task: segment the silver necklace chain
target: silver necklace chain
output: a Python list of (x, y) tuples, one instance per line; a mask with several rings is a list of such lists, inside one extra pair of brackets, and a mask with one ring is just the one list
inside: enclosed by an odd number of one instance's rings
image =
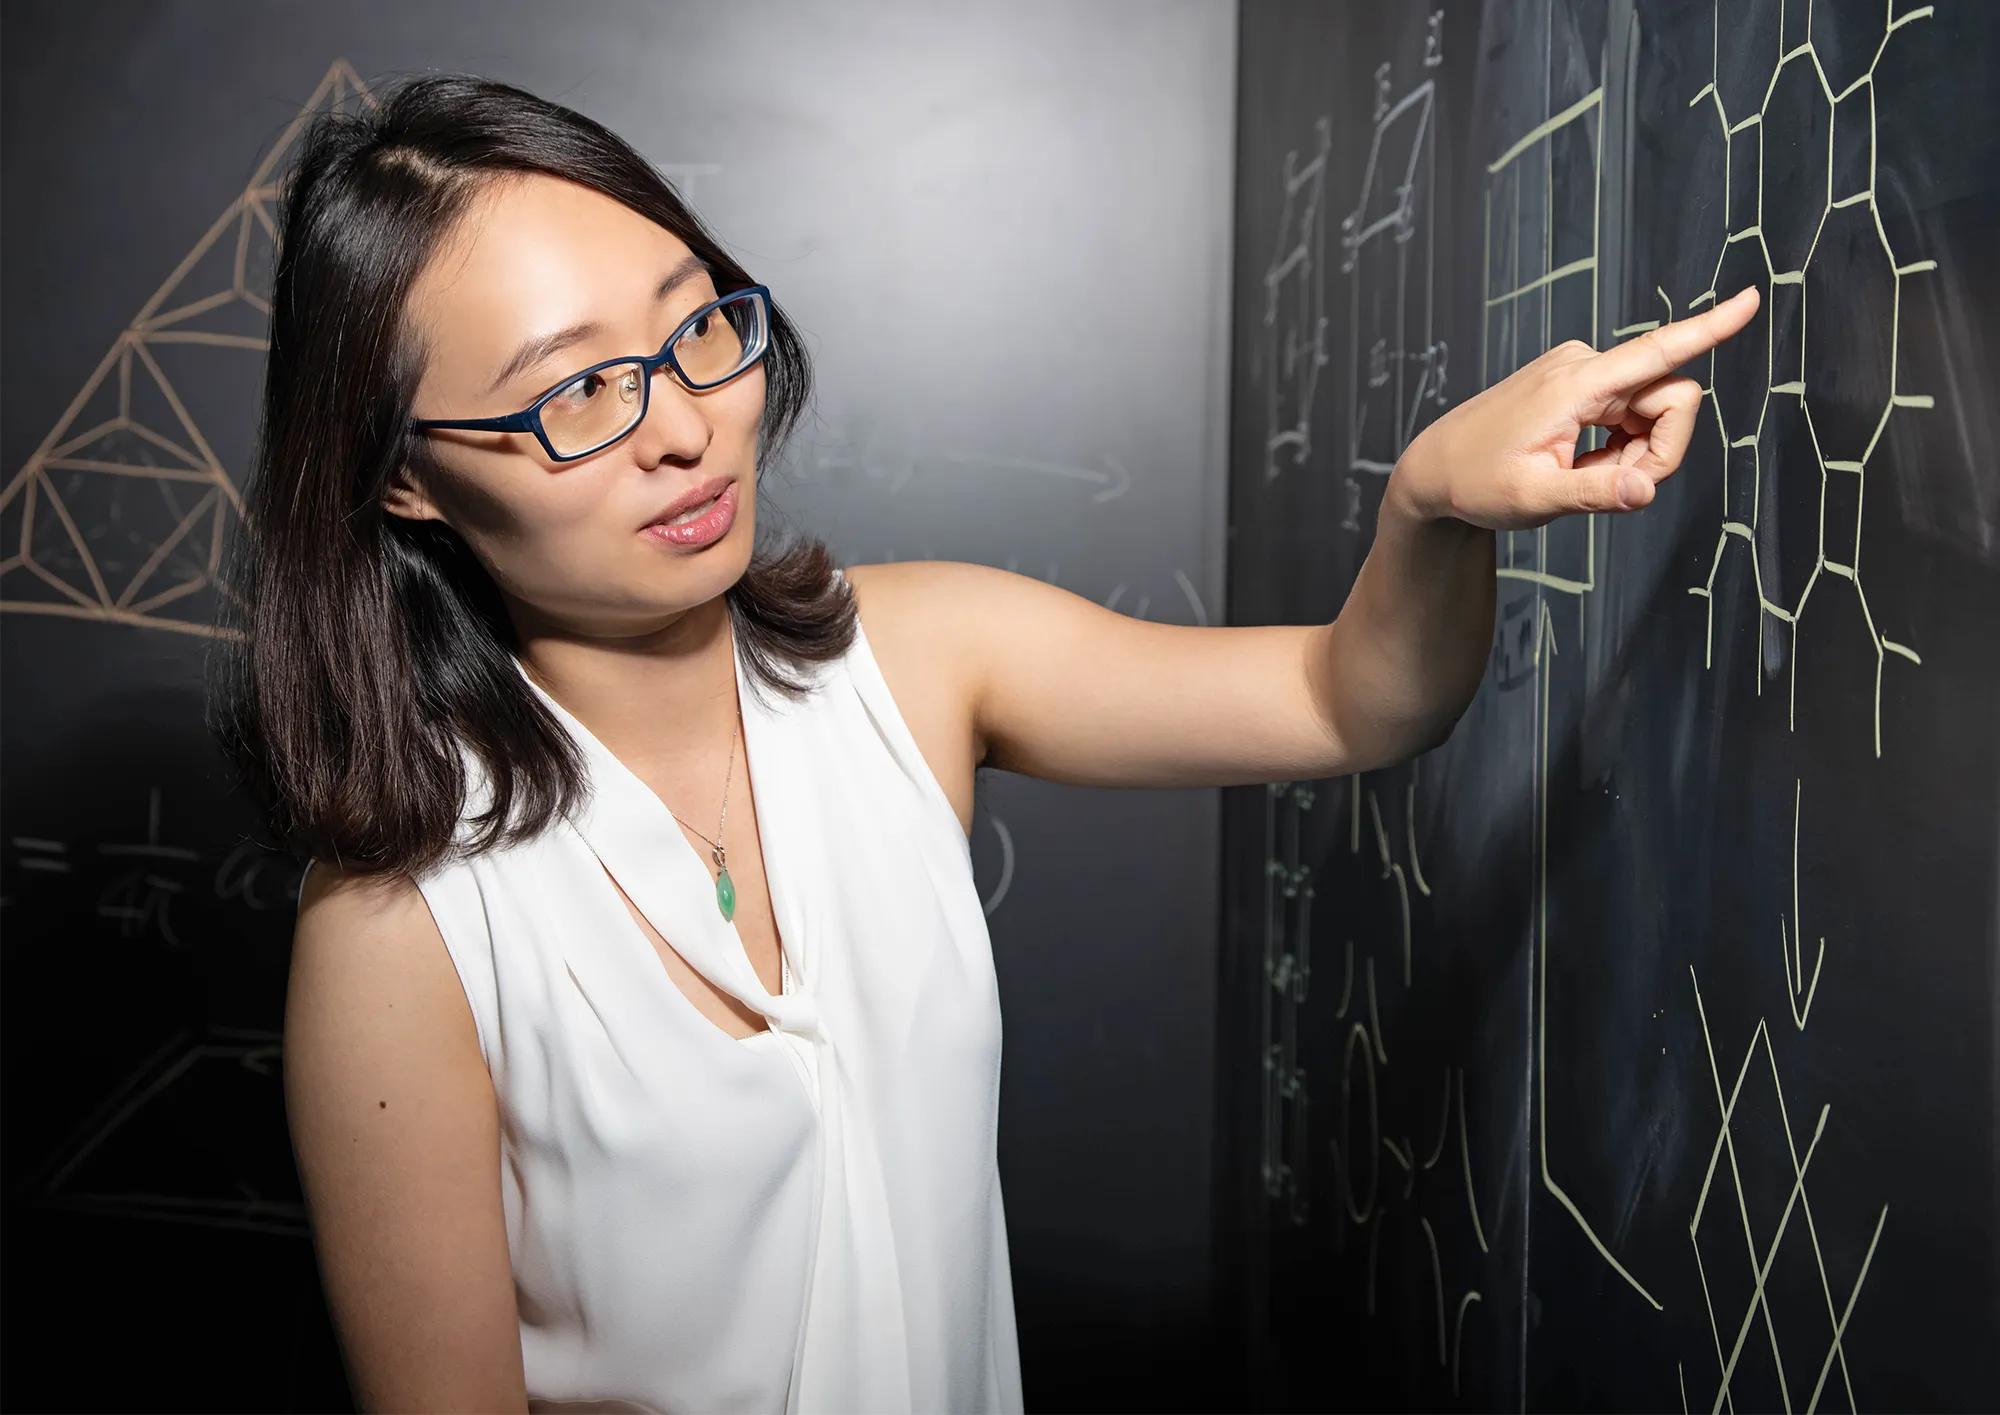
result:
[[(722, 841), (725, 829), (729, 791), (732, 779), (735, 748), (740, 731), (741, 722), (739, 713), (737, 725), (732, 730), (729, 759), (725, 772), (725, 783), (716, 837), (712, 840), (687, 822), (669, 808), (671, 814), (684, 827), (709, 846), (718, 871), (726, 869), (726, 851)], [(780, 953), (781, 971), (780, 994), (788, 994), (793, 991), (794, 981), (788, 957), (781, 947)]]
[(726, 868), (726, 851), (722, 843), (725, 828), (729, 791), (733, 774), (735, 747), (740, 729), (740, 716), (737, 726), (733, 726), (720, 815), (716, 836), (711, 839), (680, 817), (677, 812), (669, 811), (683, 826), (709, 846), (712, 856), (718, 869)]

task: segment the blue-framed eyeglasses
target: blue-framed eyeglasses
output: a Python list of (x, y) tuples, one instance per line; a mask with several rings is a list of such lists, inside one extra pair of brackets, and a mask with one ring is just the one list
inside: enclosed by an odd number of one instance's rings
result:
[(649, 357), (626, 356), (603, 361), (573, 374), (522, 411), (507, 416), (472, 419), (412, 419), (408, 426), (414, 431), (439, 428), (533, 433), (552, 459), (565, 462), (593, 455), (628, 435), (646, 417), (653, 375), (664, 365), (687, 390), (698, 392), (721, 386), (763, 359), (771, 341), (769, 288), (754, 284), (711, 301), (683, 320), (657, 353)]

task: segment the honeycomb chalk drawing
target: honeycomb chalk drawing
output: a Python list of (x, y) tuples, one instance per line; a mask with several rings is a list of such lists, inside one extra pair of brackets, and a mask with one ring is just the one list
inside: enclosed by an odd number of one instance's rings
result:
[[(1688, 591), (1707, 602), (1706, 666), (1713, 665), (1715, 582), (1726, 555), (1738, 544), (1750, 556), (1757, 599), (1759, 657), (1767, 619), (1792, 630), (1790, 715), (1797, 724), (1797, 633), (1823, 579), (1846, 581), (1856, 596), (1875, 661), (1872, 748), (1882, 754), (1881, 697), (1883, 670), (1889, 654), (1922, 664), (1914, 647), (1889, 639), (1877, 626), (1862, 579), (1862, 545), (1868, 474), (1895, 414), (1934, 407), (1933, 396), (1898, 386), (1902, 283), (1937, 269), (1933, 259), (1900, 259), (1884, 229), (1876, 192), (1876, 71), (1896, 32), (1933, 14), (1931, 5), (1896, 13), (1893, 0), (1884, 7), (1883, 28), (1866, 70), (1836, 91), (1813, 37), (1812, 5), (1784, 6), (1768, 79), (1755, 111), (1733, 113), (1723, 90), (1721, 59), (1733, 51), (1720, 0), (1715, 0), (1713, 30), (1715, 41), (1709, 81), (1690, 98), (1688, 108), (1712, 115), (1722, 141), (1728, 231), (1706, 287), (1686, 302), (1690, 312), (1722, 295), (1725, 269), (1736, 263), (1737, 249), (1757, 256), (1753, 272), (1766, 293), (1765, 376), (1747, 399), (1726, 395), (1714, 371), (1722, 354), (1712, 356), (1705, 396), (1714, 414), (1724, 469), (1723, 516), (1706, 578)], [(1887, 385), (1879, 410), (1858, 446), (1835, 434), (1806, 371), (1818, 324), (1834, 325), (1848, 300), (1821, 288), (1829, 247), (1864, 258), (1875, 243), (1892, 281)], [(1820, 479), (1819, 520), (1813, 564), (1793, 598), (1782, 584), (1770, 584), (1757, 547), (1767, 485), (1784, 423), (1795, 419), (1806, 437), (1790, 445), (1809, 449)], [(1824, 144), (1800, 143), (1802, 161), (1823, 156), (1816, 209), (1768, 202), (1774, 164), (1766, 159), (1779, 118), (1799, 122), (1783, 105), (1794, 93), (1803, 94), (1810, 109), (1824, 104)], [(1836, 167), (1858, 166), (1859, 187), (1836, 191)], [(1787, 236), (1810, 224), (1803, 255)], [(1837, 162), (1837, 142), (1863, 161)], [(1632, 334), (1655, 326), (1656, 320), (1615, 332)], [(1816, 321), (1815, 303), (1827, 306)]]

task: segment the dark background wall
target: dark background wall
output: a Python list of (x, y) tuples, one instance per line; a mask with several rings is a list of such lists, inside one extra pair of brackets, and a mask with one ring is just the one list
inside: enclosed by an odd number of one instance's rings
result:
[[(159, 320), (233, 283), (239, 231), (248, 295), (268, 254), (258, 164), (310, 97), (355, 103), (354, 85), (429, 67), (478, 70), (584, 109), (655, 158), (810, 335), (822, 384), (818, 410), (768, 494), (780, 518), (827, 538), (846, 562), (938, 556), (1016, 567), (1143, 617), (1188, 622), (1220, 617), (1235, 16), (1231, 4), (803, 5), (380, 3), (304, 6), (204, 3), (5, 6), (0, 389), (0, 669), (4, 669), (4, 933), (7, 1403), (19, 1407), (322, 1408), (347, 1399), (319, 1299), (283, 1129), (277, 1034), (297, 865), (265, 848), (200, 727), (201, 634), (209, 553), (250, 447), (260, 318), (248, 297)], [(989, 909), (1007, 1024), (1001, 1151), (1029, 1397), (1041, 1406), (1196, 1403), (1219, 1396), (1209, 1324), (1218, 823), (1215, 793), (1089, 793), (997, 778), (983, 784), (973, 854)], [(234, 219), (177, 282), (175, 269), (224, 215)], [(112, 426), (122, 376), (137, 427)]]
[(1756, 282), (1764, 312), (1732, 345), (1687, 369), (1710, 391), (1687, 461), (1647, 511), (1502, 538), (1498, 620), (1486, 682), (1448, 744), (1413, 763), (1360, 777), (1230, 793), (1225, 802), (1225, 1009), (1230, 1303), (1252, 1345), (1259, 1403), (1273, 1408), (1986, 1409), (2000, 1402), (2000, 1262), (1996, 1262), (1996, 943), (2000, 943), (2000, 482), (1993, 451), (2000, 315), (1991, 254), (2000, 244), (2000, 8), (1955, 0), (1406, 0), (1402, 3), (1245, 5), (1241, 41), (1229, 607), (1241, 623), (1333, 614), (1367, 549), (1386, 469), (1420, 427), (1565, 337), (1609, 343)]

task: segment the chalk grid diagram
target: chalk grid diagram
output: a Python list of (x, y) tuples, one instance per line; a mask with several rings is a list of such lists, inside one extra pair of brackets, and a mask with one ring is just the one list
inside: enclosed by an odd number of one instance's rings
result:
[[(1713, 666), (1715, 580), (1733, 546), (1750, 555), (1757, 601), (1758, 655), (1762, 659), (1766, 621), (1775, 621), (1793, 633), (1790, 715), (1796, 725), (1798, 640), (1805, 611), (1823, 577), (1844, 580), (1855, 593), (1874, 658), (1873, 753), (1882, 755), (1881, 700), (1883, 669), (1890, 654), (1921, 665), (1916, 649), (1888, 638), (1877, 626), (1862, 579), (1862, 537), (1868, 468), (1884, 473), (1877, 455), (1894, 414), (1935, 407), (1932, 394), (1900, 388), (1898, 370), (1903, 282), (1937, 270), (1934, 259), (1901, 259), (1891, 245), (1877, 204), (1876, 71), (1898, 31), (1934, 15), (1930, 4), (1897, 12), (1896, 0), (1884, 0), (1883, 27), (1866, 70), (1836, 90), (1814, 40), (1811, 0), (1780, 5), (1777, 32), (1765, 56), (1723, 26), (1721, 0), (1713, 8), (1713, 59), (1708, 80), (1688, 101), (1689, 108), (1712, 118), (1722, 149), (1726, 235), (1706, 287), (1685, 300), (1684, 310), (1694, 310), (1755, 280), (1763, 285), (1766, 356), (1760, 395), (1741, 402), (1723, 396), (1713, 371), (1724, 355), (1713, 355), (1706, 397), (1713, 412), (1724, 467), (1722, 520), (1706, 578), (1688, 591), (1707, 603), (1707, 662)], [(1848, 286), (1871, 264), (1890, 284), (1887, 370), (1870, 423), (1849, 427), (1807, 377), (1808, 336), (1824, 322), (1842, 347), (1843, 315), (1861, 302)], [(1817, 523), (1809, 566), (1772, 564), (1769, 479), (1797, 473), (1801, 465), (1814, 467), (1818, 481)], [(1772, 150), (1786, 163), (1814, 164), (1803, 204), (1772, 201)], [(1748, 85), (1733, 80), (1746, 51), (1754, 61)], [(1825, 314), (1811, 320), (1815, 287), (1825, 296)], [(1850, 269), (1826, 268), (1846, 256)]]
[[(1816, 557), (1791, 608), (1773, 603), (1759, 578), (1760, 623), (1768, 616), (1794, 628), (1821, 573), (1853, 583), (1877, 658), (1875, 754), (1880, 755), (1880, 675), (1884, 654), (1918, 657), (1876, 630), (1858, 579), (1860, 481), (1896, 409), (1932, 407), (1929, 396), (1899, 391), (1895, 381), (1896, 329), (1890, 329), (1888, 391), (1856, 457), (1827, 457), (1813, 422), (1804, 361), (1805, 298), (1812, 252), (1843, 210), (1868, 227), (1894, 277), (1891, 324), (1899, 317), (1901, 280), (1936, 268), (1927, 260), (1897, 264), (1873, 201), (1873, 74), (1893, 33), (1932, 12), (1928, 6), (1898, 15), (1890, 5), (1868, 71), (1836, 93), (1811, 42), (1808, 4), (1785, 4), (1760, 85), (1763, 106), (1746, 117), (1730, 118), (1718, 77), (1725, 59), (1738, 64), (1753, 48), (1724, 26), (1719, 0), (1712, 10), (1715, 61), (1710, 80), (1688, 106), (1711, 105), (1721, 129), (1729, 229), (1706, 287), (1681, 306), (1693, 310), (1748, 281), (1724, 281), (1732, 251), (1756, 253), (1774, 329), (1791, 320), (1790, 362), (1778, 361), (1785, 336), (1773, 333), (1763, 350), (1762, 377), (1748, 380), (1755, 423), (1735, 421), (1736, 381), (1717, 377), (1718, 354), (1703, 394), (1722, 438), (1726, 481), (1724, 519), (1707, 583), (1693, 590), (1708, 601), (1711, 663), (1715, 569), (1737, 539), (1757, 553), (1758, 501), (1774, 468), (1764, 463), (1769, 409), (1794, 406), (1805, 429), (1820, 493)], [(1855, 1405), (1842, 1344), (1888, 1216), (1882, 1208), (1857, 1271), (1843, 1284), (1830, 1274), (1806, 1192), (1806, 1173), (1832, 1112), (1824, 1105), (1801, 1153), (1767, 1024), (1759, 1020), (1733, 1085), (1727, 1089), (1697, 982), (1695, 998), (1722, 1120), (1689, 1228), (1718, 1364), (1713, 1409), (1735, 1409), (1732, 1384), (1753, 1331), (1769, 1343), (1782, 1401), (1815, 1409), (1831, 1385)], [(1600, 323), (1604, 92), (1601, 87), (1576, 99), (1506, 148), (1488, 168), (1482, 386), (1487, 386), (1565, 337), (1596, 338)], [(1574, 596), (1580, 610), (1600, 585), (1595, 517), (1565, 549), (1545, 531), (1504, 537), (1498, 575), (1530, 586), (1531, 599), (1503, 607), (1503, 618), (1534, 625), (1528, 668), (1535, 682), (1534, 866), (1536, 1141), (1542, 1185), (1612, 1270), (1657, 1311), (1662, 1305), (1613, 1252), (1550, 1168), (1547, 1094), (1549, 935), (1547, 894), (1551, 691), (1559, 651), (1551, 601)], [(1828, 104), (1826, 176), (1805, 219), (1807, 242), (1797, 263), (1773, 254), (1779, 212), (1765, 205), (1764, 119), (1786, 80), (1811, 87)], [(1789, 1163), (1790, 1197), (1771, 1234), (1756, 1235), (1738, 1157), (1745, 1126), (1737, 1104), (1765, 1073)], [(1780, 1247), (1796, 1213), (1802, 1219), (1827, 1320), (1825, 1344), (1788, 1368), (1766, 1286), (1777, 1263), (1802, 1263), (1800, 1246)], [(1825, 958), (1824, 941), (1808, 956), (1799, 899), (1797, 851), (1802, 784), (1795, 787), (1791, 914), (1778, 920), (1788, 1007), (1796, 1031), (1806, 1029)], [(1867, 181), (1844, 197), (1831, 184), (1840, 104), (1865, 99)], [(1742, 1311), (1718, 1316), (1713, 1246), (1739, 1229), (1747, 1259), (1750, 1293)], [(1654, 318), (1610, 330), (1619, 339), (1659, 326)], [(1831, 542), (1832, 511), (1843, 499), (1852, 511)], [(1574, 216), (1585, 200), (1590, 212), (1588, 245)], [(1754, 167), (1734, 147), (1755, 142)], [(1674, 318), (1673, 302), (1660, 290), (1664, 318)], [(1679, 1377), (1684, 1405), (1689, 1397), (1684, 1363)], [(1723, 1159), (1731, 1183), (1716, 1187)], [(1788, 307), (1770, 296), (1796, 294)]]
[[(1513, 142), (1487, 166), (1484, 218), (1480, 387), (1490, 387), (1565, 338), (1597, 341), (1603, 172), (1603, 87), (1583, 95)], [(1584, 596), (1597, 588), (1598, 516), (1591, 514), (1529, 532), (1505, 531), (1500, 540), (1498, 575), (1562, 594)], [(1581, 202), (1588, 202), (1589, 236), (1561, 216)], [(1580, 521), (1581, 540), (1569, 529)]]
[(1362, 476), (1386, 478), (1418, 430), (1427, 409), (1444, 407), (1448, 397), (1449, 348), (1435, 333), (1436, 81), (1430, 74), (1441, 64), (1441, 11), (1429, 17), (1420, 79), (1397, 94), (1392, 65), (1384, 61), (1375, 72), (1370, 144), (1354, 207), (1340, 222), (1341, 272), (1348, 281), (1348, 379), (1344, 530), (1361, 530)]
[(373, 97), (346, 60), (336, 60), (236, 196), (136, 314), (0, 497), (0, 612), (58, 615), (206, 635), (216, 635), (213, 596), (226, 538), (243, 513), (239, 491), (161, 360), (166, 351), (190, 346), (234, 359), (260, 355), (267, 347), (269, 257), (275, 242), (281, 168), (309, 120), (318, 112), (374, 105)]
[[(1362, 476), (1386, 477), (1421, 425), (1425, 412), (1448, 402), (1449, 348), (1435, 333), (1436, 82), (1429, 74), (1442, 63), (1442, 11), (1428, 19), (1420, 78), (1399, 90), (1391, 63), (1376, 69), (1369, 145), (1353, 206), (1339, 219), (1339, 273), (1347, 285), (1348, 380), (1344, 455), (1344, 530), (1361, 530)], [(1283, 198), (1275, 249), (1264, 273), (1263, 339), (1259, 372), (1266, 387), (1265, 479), (1307, 462), (1312, 454), (1312, 422), (1322, 371), (1330, 363), (1327, 275), (1328, 160), (1332, 149), (1332, 115), (1322, 115), (1314, 124), (1315, 144), (1309, 153), (1289, 149), (1282, 164)]]

